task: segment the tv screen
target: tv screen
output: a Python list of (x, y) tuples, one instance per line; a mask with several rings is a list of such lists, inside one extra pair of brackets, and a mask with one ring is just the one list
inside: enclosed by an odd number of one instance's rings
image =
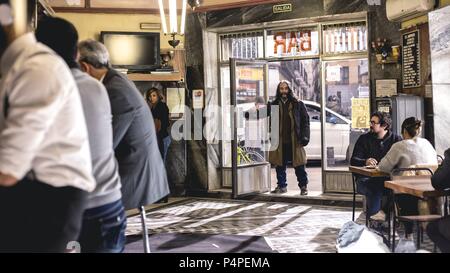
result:
[(136, 32), (101, 32), (101, 40), (109, 51), (110, 57), (110, 62), (113, 67), (120, 68), (124, 68), (132, 70), (151, 70), (160, 66), (160, 33)]

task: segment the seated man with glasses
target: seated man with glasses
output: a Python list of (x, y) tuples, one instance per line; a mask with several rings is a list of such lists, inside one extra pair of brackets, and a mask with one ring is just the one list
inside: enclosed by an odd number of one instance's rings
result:
[[(370, 132), (360, 136), (355, 145), (351, 160), (351, 166), (376, 166), (387, 153), (393, 144), (402, 140), (400, 136), (390, 131), (391, 121), (389, 117), (385, 113), (379, 112), (375, 112), (371, 115), (370, 126)], [(384, 188), (384, 178), (372, 178), (361, 176), (357, 176), (356, 185), (357, 183), (357, 192), (366, 196), (367, 208), (366, 217), (371, 217), (371, 219), (385, 221), (385, 215), (381, 208), (381, 204)]]

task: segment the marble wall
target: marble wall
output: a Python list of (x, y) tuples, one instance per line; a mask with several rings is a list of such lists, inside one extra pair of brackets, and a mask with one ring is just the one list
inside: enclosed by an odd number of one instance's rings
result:
[[(207, 37), (203, 31), (207, 28), (222, 27), (294, 19), (304, 18), (364, 11), (369, 11), (370, 37), (371, 41), (378, 37), (387, 38), (394, 44), (400, 44), (400, 24), (389, 22), (386, 17), (385, 8), (385, 0), (382, 0), (380, 6), (369, 6), (366, 0), (296, 0), (288, 2), (293, 4), (293, 11), (289, 13), (272, 14), (272, 5), (261, 5), (210, 12), (201, 14), (195, 13), (188, 15), (186, 27), (186, 37), (185, 44), (187, 55), (188, 76), (186, 81), (189, 87), (191, 81), (196, 82), (195, 86), (200, 86), (206, 90), (207, 103), (218, 103), (219, 91), (213, 77), (217, 76), (217, 69), (211, 60), (216, 60), (217, 50), (212, 37)], [(188, 157), (189, 183), (196, 189), (204, 190), (213, 189), (220, 186), (220, 146), (215, 142), (195, 141), (188, 141)], [(401, 82), (401, 69), (395, 65), (387, 65), (383, 68), (375, 63), (375, 56), (371, 56), (371, 62), (370, 69), (372, 90), (374, 90), (375, 79), (386, 78), (394, 78)]]
[(437, 154), (444, 155), (444, 151), (450, 147), (450, 140), (449, 136), (450, 124), (450, 109), (449, 105), (450, 99), (450, 79), (449, 75), (450, 59), (450, 23), (448, 19), (450, 15), (450, 6), (430, 13), (429, 20), (431, 43), (432, 78), (433, 82), (433, 95), (435, 143)]

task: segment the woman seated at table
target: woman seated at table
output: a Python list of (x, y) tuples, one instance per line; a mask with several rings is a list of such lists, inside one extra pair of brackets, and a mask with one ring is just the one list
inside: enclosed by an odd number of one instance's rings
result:
[[(403, 123), (401, 129), (403, 140), (394, 144), (386, 155), (381, 161), (378, 166), (379, 170), (383, 172), (389, 173), (396, 168), (407, 168), (412, 166), (423, 165), (429, 166), (432, 165), (438, 165), (437, 158), (437, 154), (435, 150), (428, 140), (419, 137), (421, 130), (422, 121), (418, 120), (414, 117), (409, 117)], [(418, 215), (418, 198), (410, 195), (400, 194), (396, 196), (396, 197), (400, 212), (399, 210), (400, 215)], [(412, 223), (405, 223), (405, 234), (407, 238), (412, 234)]]

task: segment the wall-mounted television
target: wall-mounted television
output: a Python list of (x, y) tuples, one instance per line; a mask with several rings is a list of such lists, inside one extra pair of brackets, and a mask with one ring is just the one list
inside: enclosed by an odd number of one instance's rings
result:
[(160, 67), (160, 33), (140, 32), (115, 32), (105, 31), (100, 34), (101, 42), (105, 45), (109, 52), (110, 56), (110, 62), (113, 67), (127, 69), (133, 71), (146, 71), (153, 70)]

